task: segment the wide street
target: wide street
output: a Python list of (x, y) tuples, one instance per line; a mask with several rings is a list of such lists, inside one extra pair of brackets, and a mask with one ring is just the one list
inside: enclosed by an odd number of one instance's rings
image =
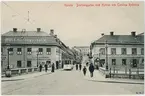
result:
[[(70, 71), (65, 71), (61, 69), (60, 70), (56, 70), (55, 73), (50, 73), (50, 72), (42, 74), (42, 75), (32, 77), (32, 78), (21, 79), (17, 79), (9, 81), (2, 81), (2, 89), (1, 91), (2, 95), (99, 95), (120, 94), (136, 94), (136, 92), (143, 92), (144, 88), (144, 84), (142, 83), (136, 83), (141, 80), (136, 80), (112, 79), (106, 79), (97, 71), (95, 71), (95, 76), (92, 78), (90, 78), (89, 73), (84, 77), (82, 73), (82, 72), (74, 70)], [(131, 84), (131, 81), (135, 81), (133, 82)], [(113, 81), (113, 80), (117, 80), (118, 81)], [(121, 81), (125, 81), (126, 82), (121, 82)], [(33, 73), (31, 74), (35, 74), (37, 73)]]

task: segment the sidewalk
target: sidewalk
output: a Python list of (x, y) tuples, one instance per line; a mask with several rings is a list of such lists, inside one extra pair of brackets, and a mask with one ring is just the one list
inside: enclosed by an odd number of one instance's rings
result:
[(36, 77), (47, 74), (50, 74), (51, 72), (51, 70), (49, 68), (47, 72), (43, 71), (41, 72), (37, 72), (26, 74), (24, 74), (12, 77), (3, 77), (2, 76), (1, 81), (10, 81), (17, 80), (22, 79), (20, 80), (28, 79)]
[(104, 82), (117, 83), (122, 83), (135, 84), (144, 84), (144, 80), (132, 79), (116, 78), (104, 78), (106, 77), (102, 75), (104, 74), (100, 74), (102, 73), (97, 70), (95, 70), (94, 73), (94, 77), (91, 78), (89, 73), (88, 75), (87, 73), (86, 78), (88, 80), (99, 82)]

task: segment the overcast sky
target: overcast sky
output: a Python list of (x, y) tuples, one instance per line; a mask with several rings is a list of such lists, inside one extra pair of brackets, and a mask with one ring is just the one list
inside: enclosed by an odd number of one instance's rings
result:
[[(91, 42), (101, 37), (101, 33), (108, 34), (110, 34), (110, 31), (114, 31), (114, 34), (131, 34), (130, 31), (136, 31), (138, 35), (139, 33), (144, 32), (144, 3), (142, 2), (96, 2), (52, 2), (48, 1), (42, 2), (35, 1), (31, 2), (26, 1), (24, 2), (20, 2), (16, 1), (18, 2), (9, 2), (1, 3), (2, 23), (1, 21), (2, 26), (2, 30), (1, 33), (4, 33), (10, 31), (13, 27), (18, 28), (18, 30), (22, 30), (23, 27), (27, 30), (36, 30), (37, 27), (42, 28), (42, 30), (48, 33), (50, 29), (54, 29), (55, 32), (62, 41), (67, 45), (72, 47), (73, 46), (89, 46)], [(139, 6), (111, 6), (105, 7), (101, 6), (91, 7), (76, 7), (76, 3), (83, 4), (97, 4), (104, 3), (109, 4), (116, 3), (114, 4), (121, 3), (128, 4), (130, 3), (139, 4)], [(65, 4), (72, 4), (75, 6), (71, 7), (67, 7), (63, 5)], [(26, 20), (28, 17), (28, 10), (31, 23)]]

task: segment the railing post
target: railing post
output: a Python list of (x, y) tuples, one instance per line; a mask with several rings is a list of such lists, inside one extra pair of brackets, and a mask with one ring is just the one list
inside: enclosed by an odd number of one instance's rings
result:
[(110, 79), (111, 77), (111, 67), (110, 69)]
[(127, 74), (127, 67), (125, 67), (125, 74)]
[(131, 69), (129, 69), (129, 79), (131, 79)]
[(115, 67), (112, 68), (114, 68), (113, 71), (113, 78), (115, 74)]
[(28, 75), (28, 68), (26, 68), (26, 72)]
[(18, 69), (18, 73), (20, 76), (21, 73), (21, 69)]

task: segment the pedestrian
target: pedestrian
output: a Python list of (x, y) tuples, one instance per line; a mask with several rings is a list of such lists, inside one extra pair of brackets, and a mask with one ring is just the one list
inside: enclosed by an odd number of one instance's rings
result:
[(93, 77), (94, 67), (92, 63), (91, 63), (89, 67), (90, 75), (92, 77)]
[(42, 70), (42, 65), (40, 63), (39, 68), (40, 73)]
[(81, 72), (82, 65), (80, 63), (79, 68)]
[(44, 65), (45, 69), (45, 71), (46, 73), (48, 69), (48, 65), (46, 64)]
[(54, 72), (54, 64), (53, 62), (51, 72)]
[(88, 66), (88, 62), (87, 61), (86, 66)]
[(86, 74), (87, 68), (84, 66), (83, 71), (84, 77)]
[(76, 64), (76, 70), (78, 70), (78, 64)]

